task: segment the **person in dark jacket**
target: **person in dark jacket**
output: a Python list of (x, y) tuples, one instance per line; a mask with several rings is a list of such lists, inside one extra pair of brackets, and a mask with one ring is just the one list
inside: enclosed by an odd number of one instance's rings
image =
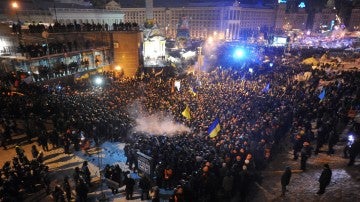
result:
[(31, 151), (33, 159), (36, 159), (38, 156), (39, 152), (36, 146), (37, 145), (32, 145)]
[(41, 144), (43, 151), (49, 151), (48, 144), (48, 137), (46, 132), (44, 131), (42, 131), (39, 136), (38, 138), (38, 142), (40, 146)]
[(64, 179), (62, 186), (64, 191), (65, 192), (67, 201), (70, 202), (71, 200), (71, 188), (69, 180), (69, 177), (67, 176), (65, 176)]
[(89, 186), (91, 186), (91, 175), (90, 171), (88, 167), (88, 162), (86, 161), (84, 161), (82, 165), (81, 172), (82, 175), (84, 180), (85, 180), (85, 183)]
[(224, 191), (224, 197), (229, 198), (233, 197), (232, 196), (232, 193), (233, 189), (234, 179), (233, 174), (232, 176), (230, 172), (231, 171), (227, 172), (225, 177), (223, 179), (222, 183), (222, 187)]
[(64, 193), (64, 192), (61, 187), (60, 185), (56, 185), (54, 190), (52, 194), (55, 202), (65, 202)]
[(328, 164), (324, 164), (324, 168), (319, 179), (320, 187), (319, 191), (316, 193), (320, 195), (324, 193), (325, 193), (325, 189), (330, 183), (332, 175), (332, 173), (331, 169), (330, 169)]
[(150, 200), (149, 191), (151, 187), (151, 182), (149, 178), (145, 175), (143, 175), (140, 180), (139, 183), (139, 188), (141, 188), (141, 200), (149, 200), (149, 198)]
[(348, 166), (353, 166), (355, 162), (356, 157), (360, 154), (360, 141), (358, 137), (351, 145), (349, 148), (349, 159), (350, 159), (348, 163)]
[(291, 178), (292, 172), (290, 167), (288, 165), (285, 169), (285, 170), (281, 177), (282, 192), (281, 196), (285, 196), (286, 188), (286, 187), (289, 183)]
[(132, 175), (128, 174), (125, 179), (124, 182), (124, 183), (126, 187), (125, 186), (126, 198), (128, 200), (132, 200), (133, 196), (134, 187), (135, 183), (135, 180), (130, 176)]
[(312, 151), (312, 147), (311, 147), (309, 142), (304, 142), (303, 144), (303, 148), (301, 150), (301, 170), (305, 171), (306, 170), (306, 166), (308, 158), (310, 158)]
[(87, 195), (89, 191), (88, 187), (87, 186), (87, 185), (81, 177), (79, 180), (79, 183), (77, 184), (75, 189), (76, 193), (76, 201), (79, 202), (86, 202), (88, 201), (87, 196)]

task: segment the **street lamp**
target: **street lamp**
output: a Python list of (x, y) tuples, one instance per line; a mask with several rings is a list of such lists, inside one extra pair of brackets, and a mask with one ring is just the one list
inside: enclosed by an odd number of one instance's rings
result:
[(16, 11), (17, 21), (20, 22), (19, 18), (18, 13), (19, 6), (17, 2), (16, 1), (11, 3), (12, 8)]
[[(12, 9), (15, 10), (16, 15), (17, 19), (18, 23), (17, 21), (16, 29), (13, 28), (16, 33), (17, 33), (19, 44), (20, 45), (22, 44), (22, 40), (21, 25), (20, 20), (18, 14), (19, 7), (20, 7), (17, 1), (13, 1), (11, 4)], [(14, 22), (13, 25), (14, 27)]]

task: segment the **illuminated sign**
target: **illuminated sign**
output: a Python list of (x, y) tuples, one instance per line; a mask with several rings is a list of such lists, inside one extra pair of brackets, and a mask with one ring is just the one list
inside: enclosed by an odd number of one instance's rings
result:
[(288, 1), (286, 0), (278, 0), (278, 3), (286, 3)]
[(140, 152), (137, 152), (138, 158), (138, 166), (139, 170), (146, 174), (146, 175), (151, 176), (152, 176), (153, 172), (152, 165), (152, 157), (146, 155)]
[(276, 46), (285, 46), (287, 43), (287, 37), (275, 36), (274, 38), (273, 45)]

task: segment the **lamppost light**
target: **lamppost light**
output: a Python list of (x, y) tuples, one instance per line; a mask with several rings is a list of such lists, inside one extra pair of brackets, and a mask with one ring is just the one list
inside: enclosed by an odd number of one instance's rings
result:
[(17, 2), (12, 2), (12, 8), (16, 8), (15, 9), (19, 8), (19, 6)]
[(115, 70), (120, 71), (122, 70), (121, 66), (117, 65), (116, 67), (115, 65)]

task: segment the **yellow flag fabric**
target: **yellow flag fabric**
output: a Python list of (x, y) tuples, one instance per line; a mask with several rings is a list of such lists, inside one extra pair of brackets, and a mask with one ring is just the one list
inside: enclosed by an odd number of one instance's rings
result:
[(182, 114), (186, 119), (190, 120), (191, 118), (191, 114), (190, 109), (188, 105), (186, 105), (186, 107), (182, 113)]
[(189, 91), (191, 94), (191, 96), (192, 94), (195, 98), (197, 94), (194, 89), (195, 88), (190, 87), (189, 90)]

